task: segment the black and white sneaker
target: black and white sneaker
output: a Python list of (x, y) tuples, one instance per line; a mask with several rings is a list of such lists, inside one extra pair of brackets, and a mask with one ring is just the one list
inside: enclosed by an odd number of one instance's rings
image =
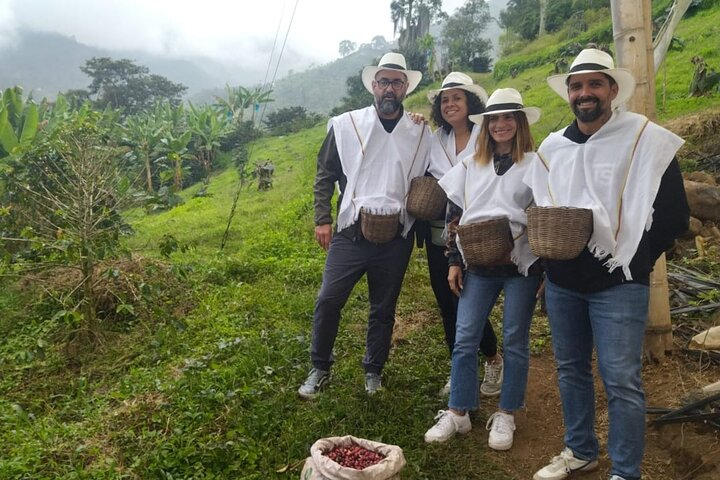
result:
[(313, 368), (309, 373), (307, 378), (303, 384), (299, 387), (298, 392), (299, 396), (306, 399), (313, 399), (319, 394), (322, 387), (329, 381), (330, 377), (329, 371)]

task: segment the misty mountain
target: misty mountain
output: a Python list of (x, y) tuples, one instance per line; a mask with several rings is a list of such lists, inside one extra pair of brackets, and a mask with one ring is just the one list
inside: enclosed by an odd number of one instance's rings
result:
[[(301, 106), (310, 112), (325, 114), (338, 105), (347, 92), (346, 84), (348, 77), (357, 76), (364, 66), (374, 64), (386, 52), (394, 48), (396, 44), (388, 44), (381, 48), (374, 48), (369, 45), (363, 45), (356, 51), (344, 57), (322, 65), (313, 65), (301, 72), (291, 72), (286, 76), (276, 80), (272, 86), (272, 98), (275, 100), (267, 105), (267, 112), (290, 106)], [(226, 97), (225, 87), (203, 91), (188, 98), (194, 103), (215, 103), (215, 97)], [(255, 86), (260, 86), (262, 82), (258, 82)]]
[[(150, 72), (164, 76), (170, 80), (188, 87), (188, 96), (206, 89), (221, 87), (227, 83), (248, 86), (261, 82), (265, 75), (265, 70), (253, 70), (240, 65), (225, 64), (208, 57), (195, 57), (178, 58), (138, 51), (121, 51), (102, 49), (83, 44), (70, 37), (54, 33), (20, 30), (13, 45), (0, 49), (0, 61), (3, 67), (0, 71), (0, 89), (18, 85), (22, 86), (26, 94), (32, 94), (35, 99), (45, 97), (52, 99), (60, 92), (70, 89), (86, 88), (90, 83), (90, 78), (80, 71), (80, 66), (93, 57), (110, 57), (114, 59), (128, 58), (138, 64), (149, 68)], [(290, 68), (309, 64), (311, 60), (288, 49), (282, 72)]]

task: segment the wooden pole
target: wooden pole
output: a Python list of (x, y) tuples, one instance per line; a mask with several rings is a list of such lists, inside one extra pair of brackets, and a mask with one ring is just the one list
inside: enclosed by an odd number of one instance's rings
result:
[[(637, 83), (635, 93), (627, 105), (629, 110), (643, 114), (654, 121), (656, 114), (655, 83), (651, 15), (651, 0), (611, 0), (614, 39), (618, 66), (629, 69), (633, 74)], [(649, 309), (644, 346), (644, 356), (654, 362), (664, 360), (665, 352), (672, 349), (672, 329), (670, 317), (669, 298), (665, 258), (664, 253), (658, 260), (650, 277), (650, 292)]]

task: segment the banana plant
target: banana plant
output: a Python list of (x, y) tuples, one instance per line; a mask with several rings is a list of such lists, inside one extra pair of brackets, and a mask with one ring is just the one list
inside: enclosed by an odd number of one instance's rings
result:
[(161, 147), (161, 140), (165, 134), (166, 130), (166, 123), (151, 113), (145, 113), (127, 117), (124, 126), (124, 140), (133, 150), (142, 163), (145, 176), (146, 188), (148, 192), (154, 192), (152, 177), (152, 164), (159, 154), (159, 150)]
[(256, 109), (260, 104), (275, 101), (270, 97), (272, 90), (264, 90), (260, 87), (251, 90), (241, 86), (235, 87), (226, 84), (226, 89), (227, 99), (216, 95), (217, 106), (226, 110), (226, 111), (236, 126), (242, 124), (244, 120), (244, 114), (247, 109), (252, 109), (251, 119), (254, 124)]
[(189, 151), (188, 146), (192, 138), (192, 133), (189, 129), (177, 135), (171, 131), (167, 131), (164, 136), (160, 141), (165, 148), (165, 153), (163, 158), (171, 164), (173, 173), (173, 187), (175, 192), (182, 190), (183, 172), (183, 161), (196, 158)]
[(220, 145), (220, 140), (232, 131), (232, 126), (224, 113), (210, 106), (205, 106), (201, 108), (196, 107), (190, 102), (186, 118), (187, 124), (191, 132), (196, 150), (195, 154), (205, 171), (206, 177), (205, 183), (209, 181), (212, 165), (216, 152), (217, 147)]
[(22, 90), (19, 86), (5, 89), (2, 95), (2, 101), (0, 105), (0, 160), (16, 153), (20, 150), (25, 149), (30, 145), (37, 134), (40, 120), (40, 115), (37, 104), (31, 101), (24, 102), (22, 95)]

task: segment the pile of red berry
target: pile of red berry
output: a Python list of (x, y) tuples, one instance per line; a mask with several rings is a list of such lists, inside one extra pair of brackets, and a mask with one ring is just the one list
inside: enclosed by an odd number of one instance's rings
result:
[(348, 446), (338, 446), (323, 454), (344, 467), (361, 470), (376, 464), (386, 457), (382, 454), (369, 450), (356, 444), (352, 444)]

